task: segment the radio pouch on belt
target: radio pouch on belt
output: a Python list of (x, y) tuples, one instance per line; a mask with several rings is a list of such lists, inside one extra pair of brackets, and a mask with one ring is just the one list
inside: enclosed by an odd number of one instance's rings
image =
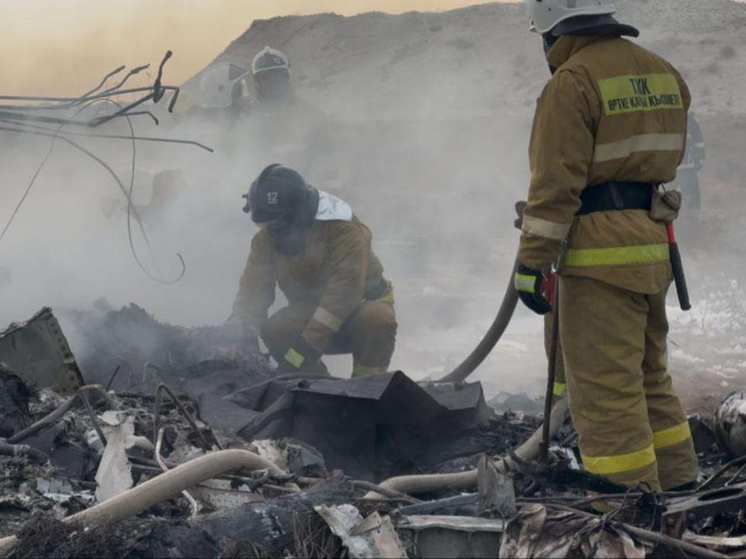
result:
[(661, 223), (672, 223), (679, 215), (682, 204), (682, 193), (674, 190), (666, 190), (662, 187), (653, 192), (650, 212), (649, 215), (652, 220)]

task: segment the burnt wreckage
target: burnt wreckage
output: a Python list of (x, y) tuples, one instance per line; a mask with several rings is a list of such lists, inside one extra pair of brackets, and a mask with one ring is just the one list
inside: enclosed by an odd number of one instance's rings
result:
[[(49, 308), (0, 334), (0, 412), (2, 416), (0, 456), (5, 474), (0, 485), (0, 553), (7, 557), (57, 556), (184, 557), (333, 556), (368, 557), (657, 556), (737, 557), (746, 546), (743, 517), (746, 506), (746, 458), (742, 453), (746, 394), (729, 396), (712, 421), (690, 418), (706, 478), (695, 491), (654, 495), (641, 488), (628, 489), (582, 471), (564, 401), (552, 409), (550, 460), (539, 462), (540, 418), (508, 411), (499, 414), (485, 402), (480, 383), (414, 382), (401, 372), (349, 380), (307, 375), (278, 376), (262, 354), (238, 359), (229, 356), (219, 328), (180, 329), (158, 322), (135, 305), (120, 310), (64, 311), (58, 321)], [(92, 348), (75, 359), (59, 322)], [(121, 336), (123, 329), (141, 336)]]
[[(312, 557), (642, 557), (649, 556), (746, 557), (746, 394), (736, 392), (725, 400), (712, 419), (695, 417), (689, 419), (704, 475), (697, 489), (654, 495), (643, 487), (627, 488), (583, 471), (565, 400), (545, 409), (546, 421), (532, 415), (542, 404), (508, 395), (499, 399), (501, 414), (486, 402), (481, 384), (465, 382), (502, 336), (516, 306), (517, 295), (510, 281), (503, 304), (487, 334), (462, 365), (438, 381), (414, 383), (402, 371), (350, 380), (301, 374), (279, 376), (264, 354), (236, 357), (222, 328), (179, 328), (159, 323), (134, 304), (118, 311), (99, 303), (90, 311), (61, 311), (58, 318), (48, 308), (0, 333), (0, 545), (0, 557), (256, 557), (279, 556)], [(129, 79), (147, 67), (136, 67), (111, 88), (105, 85), (124, 68), (109, 73), (96, 88), (77, 98), (0, 97), (3, 101), (26, 103), (0, 106), (0, 132), (48, 137), (69, 144), (104, 167), (127, 200), (127, 213), (148, 243), (133, 197), (134, 172), (128, 187), (105, 162), (76, 142), (77, 137), (135, 141), (165, 141), (210, 149), (191, 141), (100, 134), (92, 130), (114, 119), (154, 115), (147, 109), (170, 91), (172, 111), (179, 89), (161, 84), (166, 54), (152, 87), (124, 88)], [(130, 242), (132, 255), (145, 273), (158, 282), (173, 283), (151, 275)], [(114, 107), (103, 116), (90, 108), (100, 103)], [(114, 100), (120, 95), (142, 95), (124, 104)]]

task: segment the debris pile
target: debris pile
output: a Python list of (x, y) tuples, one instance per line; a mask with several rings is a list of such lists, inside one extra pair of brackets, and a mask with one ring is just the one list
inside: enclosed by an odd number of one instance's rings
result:
[[(642, 487), (628, 488), (583, 471), (564, 400), (555, 405), (550, 422), (553, 442), (548, 463), (537, 462), (541, 434), (536, 419), (506, 411), (499, 414), (486, 404), (480, 384), (416, 383), (400, 372), (350, 380), (304, 375), (278, 376), (264, 357), (208, 359), (183, 349), (169, 362), (159, 362), (141, 345), (139, 354), (124, 347), (129, 358), (151, 363), (144, 378), (136, 366), (119, 380), (109, 379), (110, 389), (84, 382), (87, 366), (79, 367), (81, 386), (71, 391), (56, 381), (55, 349), (37, 355), (44, 371), (0, 365), (0, 465), (5, 473), (0, 484), (0, 557), (153, 557), (257, 557), (287, 555), (299, 557), (551, 557), (742, 556), (746, 547), (746, 456), (737, 441), (743, 427), (744, 393), (729, 396), (711, 422), (705, 417), (690, 419), (705, 475), (699, 487), (655, 496)], [(152, 326), (145, 335), (170, 334), (173, 348), (186, 348), (200, 336), (158, 325), (139, 308), (101, 314), (115, 327), (89, 329), (101, 340), (116, 339), (117, 324), (143, 320)], [(13, 336), (40, 336), (36, 319), (9, 331)], [(23, 368), (25, 362), (9, 344), (0, 353), (0, 361), (8, 351)], [(43, 318), (48, 324), (55, 316), (46, 308)], [(77, 363), (70, 352), (67, 368)]]

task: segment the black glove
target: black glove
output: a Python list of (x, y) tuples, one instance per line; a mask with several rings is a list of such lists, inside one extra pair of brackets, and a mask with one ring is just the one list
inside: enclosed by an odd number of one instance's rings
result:
[(545, 315), (552, 311), (551, 303), (544, 296), (546, 278), (542, 272), (530, 268), (524, 265), (519, 263), (514, 279), (514, 285), (522, 302), (531, 310), (540, 315)]
[(290, 366), (294, 370), (299, 370), (306, 364), (317, 360), (320, 358), (321, 354), (307, 343), (303, 337), (299, 336), (296, 340), (293, 345), (288, 348), (283, 358), (286, 364)]

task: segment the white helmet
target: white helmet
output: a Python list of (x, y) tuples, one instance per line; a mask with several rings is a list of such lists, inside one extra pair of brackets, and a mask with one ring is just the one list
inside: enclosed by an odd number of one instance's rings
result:
[(524, 0), (531, 10), (531, 30), (541, 34), (547, 33), (559, 23), (571, 18), (579, 16), (610, 15), (616, 12), (614, 4), (609, 0)]
[(267, 46), (255, 56), (252, 62), (252, 71), (253, 75), (270, 70), (286, 70), (290, 75), (290, 65), (287, 56), (279, 50), (273, 49)]
[(210, 66), (204, 73), (200, 85), (200, 90), (199, 103), (202, 108), (225, 108), (231, 106), (233, 102), (233, 95), (234, 89), (237, 83), (246, 76), (249, 72), (237, 65), (232, 63), (223, 62)]

